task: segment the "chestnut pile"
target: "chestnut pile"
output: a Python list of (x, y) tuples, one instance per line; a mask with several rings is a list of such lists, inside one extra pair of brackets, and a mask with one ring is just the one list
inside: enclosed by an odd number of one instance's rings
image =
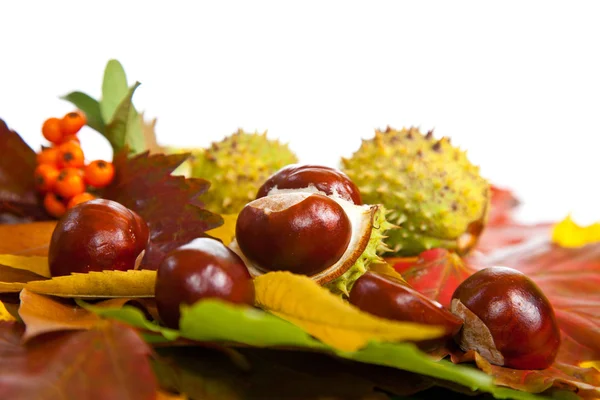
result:
[[(322, 166), (293, 164), (283, 168), (270, 177), (259, 189), (255, 199), (246, 205), (238, 215), (234, 240), (229, 247), (210, 237), (198, 238), (170, 252), (158, 266), (155, 293), (159, 316), (166, 326), (178, 329), (181, 304), (191, 305), (202, 299), (216, 298), (235, 304), (253, 306), (255, 294), (252, 277), (272, 271), (287, 271), (308, 276), (360, 309), (382, 318), (441, 326), (446, 334), (437, 345), (453, 338), (464, 351), (475, 350), (493, 364), (520, 369), (545, 369), (554, 362), (560, 343), (560, 334), (552, 306), (538, 287), (523, 274), (510, 268), (496, 267), (481, 270), (464, 281), (454, 292), (450, 311), (393, 276), (368, 270), (370, 263), (381, 262), (379, 255), (386, 230), (392, 227), (385, 219), (385, 209), (379, 205), (363, 205), (359, 190), (346, 175), (337, 170)], [(52, 276), (109, 269), (125, 270), (137, 267), (149, 239), (148, 227), (139, 215), (115, 202), (107, 200), (93, 200), (71, 208), (59, 222), (51, 238), (49, 259)]]

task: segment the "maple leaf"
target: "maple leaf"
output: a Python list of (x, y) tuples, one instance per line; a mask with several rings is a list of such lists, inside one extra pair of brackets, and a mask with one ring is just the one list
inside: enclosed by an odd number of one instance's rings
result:
[(127, 399), (155, 399), (157, 384), (149, 362), (150, 349), (133, 329), (119, 323), (105, 321), (91, 330), (52, 333), (39, 336), (25, 343), (21, 340), (25, 326), (16, 322), (0, 322), (0, 398), (5, 399), (42, 398), (65, 398), (98, 400)]
[(37, 164), (36, 154), (15, 131), (9, 129), (6, 123), (0, 118), (0, 216), (7, 215), (30, 220), (46, 220), (50, 218), (43, 208), (41, 199), (35, 187), (34, 172)]
[(156, 269), (166, 253), (198, 237), (208, 236), (204, 233), (223, 224), (223, 218), (202, 208), (202, 204), (198, 199), (209, 187), (209, 182), (203, 179), (170, 175), (172, 172), (188, 158), (190, 154), (174, 154), (170, 155), (142, 153), (132, 158), (127, 157), (129, 152), (125, 149), (114, 156), (115, 177), (111, 185), (106, 188), (102, 197), (116, 201), (137, 212), (148, 224), (150, 231), (150, 241), (141, 265), (144, 269)]
[(491, 187), (491, 200), (490, 213), (489, 211), (487, 226), (502, 225), (508, 223), (513, 222), (513, 217), (512, 212), (518, 207), (520, 203), (510, 190), (493, 185)]

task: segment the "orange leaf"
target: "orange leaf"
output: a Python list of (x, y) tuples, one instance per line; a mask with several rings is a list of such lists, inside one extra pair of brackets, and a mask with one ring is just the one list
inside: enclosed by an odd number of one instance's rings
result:
[(0, 225), (0, 254), (7, 254), (37, 256), (47, 256), (51, 235), (56, 225), (56, 221), (49, 221), (45, 222), (39, 222), (23, 224), (18, 224)]
[[(50, 272), (48, 264), (48, 258), (40, 256), (22, 256), (7, 254), (0, 254), (0, 265), (11, 268), (29, 271), (42, 277), (50, 278)], [(6, 281), (3, 278), (2, 281)]]
[[(20, 298), (19, 314), (26, 326), (26, 329), (22, 339), (26, 341), (41, 334), (50, 332), (68, 330), (90, 329), (98, 324), (101, 319), (98, 315), (77, 306), (69, 301), (59, 299), (37, 294), (25, 289), (21, 291)], [(121, 307), (130, 300), (122, 298), (120, 299), (112, 299), (96, 304), (95, 307)]]

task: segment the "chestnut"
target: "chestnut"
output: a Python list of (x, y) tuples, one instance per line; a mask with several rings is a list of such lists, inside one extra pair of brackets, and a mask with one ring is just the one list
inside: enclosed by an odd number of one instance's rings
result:
[(428, 298), (402, 281), (392, 276), (369, 271), (356, 280), (350, 292), (349, 302), (364, 311), (383, 318), (402, 321), (441, 326), (446, 330), (447, 336), (455, 335), (461, 328), (463, 321), (447, 310), (440, 304)]
[(265, 271), (284, 270), (299, 274), (310, 275), (320, 272), (337, 262), (342, 256), (349, 245), (352, 233), (352, 225), (343, 207), (334, 200), (324, 195), (301, 192), (294, 192), (263, 197), (248, 203), (240, 213), (236, 225), (236, 241), (245, 257)]
[(135, 268), (140, 262), (149, 239), (149, 232), (147, 224), (138, 214), (117, 202), (103, 199), (97, 199), (82, 203), (68, 210), (58, 222), (52, 234), (49, 249), (49, 268), (52, 276), (68, 275), (72, 273), (86, 273), (91, 271), (112, 270), (126, 270)]
[(347, 175), (336, 169), (324, 166), (313, 165), (292, 164), (284, 167), (269, 177), (265, 183), (260, 187), (257, 194), (257, 198), (266, 197), (272, 190), (291, 189), (303, 189), (312, 186), (317, 190), (328, 195), (336, 195), (345, 200), (352, 202), (357, 205), (361, 205), (362, 203), (360, 192), (358, 188)]
[(451, 309), (454, 314), (463, 318), (465, 322), (463, 328), (456, 338), (458, 344), (464, 351), (476, 350), (491, 363), (515, 369), (544, 369), (550, 366), (554, 361), (560, 345), (560, 333), (552, 306), (549, 301), (536, 284), (524, 274), (511, 268), (503, 267), (491, 267), (476, 272), (459, 285), (452, 297)]
[(254, 305), (254, 287), (252, 279), (242, 260), (232, 251), (220, 242), (210, 238), (197, 238), (186, 244), (175, 249), (168, 253), (159, 266), (157, 273), (155, 288), (155, 295), (158, 313), (162, 321), (166, 326), (177, 329), (179, 325), (181, 304), (191, 305), (200, 300), (208, 298), (214, 298), (237, 304)]

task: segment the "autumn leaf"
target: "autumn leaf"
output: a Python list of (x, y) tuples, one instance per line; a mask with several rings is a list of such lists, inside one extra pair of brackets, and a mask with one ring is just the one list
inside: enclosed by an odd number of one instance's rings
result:
[(14, 321), (15, 319), (12, 315), (6, 308), (4, 304), (0, 300), (0, 321)]
[(554, 226), (552, 232), (552, 241), (562, 247), (580, 247), (589, 244), (600, 242), (600, 223), (596, 223), (586, 226), (580, 226), (569, 216)]
[(524, 243), (536, 238), (544, 240), (550, 236), (553, 224), (549, 223), (542, 223), (531, 225), (526, 225), (518, 223), (508, 223), (506, 224), (486, 227), (478, 241), (476, 248), (471, 254), (483, 253), (485, 254), (508, 247)]
[(337, 349), (351, 351), (363, 348), (369, 341), (417, 341), (431, 339), (442, 336), (444, 332), (443, 328), (404, 322), (400, 322), (379, 318), (361, 311), (320, 286), (309, 278), (285, 272), (272, 272), (255, 278), (256, 304), (262, 308), (298, 326), (325, 343)]
[(0, 172), (0, 216), (6, 214), (33, 220), (45, 220), (49, 219), (43, 208), (41, 198), (35, 188), (34, 173), (37, 164), (36, 154), (15, 131), (9, 129), (6, 123), (0, 118)]
[(148, 269), (156, 269), (167, 252), (198, 237), (206, 236), (205, 232), (221, 225), (223, 221), (221, 217), (201, 208), (202, 204), (197, 198), (206, 191), (209, 185), (207, 180), (170, 175), (189, 156), (185, 154), (168, 155), (160, 154), (150, 155), (146, 152), (130, 159), (124, 151), (115, 155), (113, 162), (115, 166), (116, 173), (114, 181), (104, 192), (103, 197), (114, 200), (135, 211), (143, 217), (150, 227), (150, 240), (141, 267)]
[(512, 212), (518, 207), (520, 203), (510, 190), (493, 185), (491, 187), (491, 205), (487, 225), (490, 226), (502, 225), (513, 222)]
[(418, 257), (406, 258), (390, 258), (385, 261), (392, 264), (395, 270), (402, 275), (407, 282), (416, 290), (445, 306), (449, 307), (452, 295), (457, 286), (475, 271), (469, 266), (465, 264), (461, 258), (457, 255), (444, 249), (432, 249), (421, 253)]
[[(21, 270), (28, 271), (41, 277), (49, 278), (50, 274), (47, 257), (39, 256), (23, 256), (8, 254), (0, 254), (0, 265), (3, 266)], [(7, 281), (5, 280), (0, 278), (0, 281)]]
[(29, 256), (47, 256), (51, 237), (56, 225), (56, 221), (46, 221), (44, 222), (38, 222), (18, 224), (10, 224), (4, 225), (0, 224), (0, 254), (5, 254)]
[(0, 322), (0, 398), (5, 399), (56, 398), (101, 400), (124, 399), (148, 400), (156, 398), (157, 384), (148, 359), (150, 350), (133, 329), (119, 323), (105, 322), (89, 330), (53, 333), (39, 336), (25, 343), (21, 340), (24, 329), (23, 325), (15, 322)]
[(232, 242), (235, 236), (235, 232), (237, 219), (237, 214), (226, 214), (222, 216), (224, 223), (220, 226), (216, 228), (206, 232), (206, 233), (215, 238), (220, 240), (227, 246)]
[(156, 271), (142, 270), (129, 270), (125, 271), (108, 270), (104, 271), (83, 273), (76, 273), (66, 276), (55, 277), (51, 279), (43, 281), (32, 281), (25, 284), (25, 288), (36, 293), (64, 297), (93, 298), (115, 298), (126, 297), (130, 298), (143, 297), (154, 297), (154, 290), (156, 275)]
[(145, 144), (145, 148), (152, 154), (157, 153), (166, 153), (163, 147), (159, 145), (158, 140), (157, 142), (156, 127), (157, 119), (155, 118), (148, 120), (145, 119), (145, 113), (141, 112), (139, 115), (142, 127), (142, 132), (144, 139)]

